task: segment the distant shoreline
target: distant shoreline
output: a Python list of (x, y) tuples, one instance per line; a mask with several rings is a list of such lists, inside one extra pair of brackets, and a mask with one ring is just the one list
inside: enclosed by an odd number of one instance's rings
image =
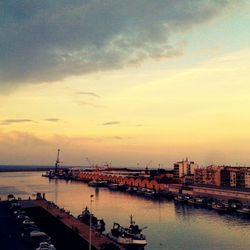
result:
[[(0, 172), (29, 172), (36, 171), (40, 172), (44, 171), (48, 171), (55, 168), (54, 166), (34, 166), (16, 165), (0, 165)], [(72, 166), (62, 166), (64, 167), (60, 167), (60, 169), (72, 168)]]
[(51, 169), (52, 168), (47, 168), (43, 169), (0, 169), (0, 173), (3, 172), (35, 172), (33, 171), (40, 172), (47, 171)]

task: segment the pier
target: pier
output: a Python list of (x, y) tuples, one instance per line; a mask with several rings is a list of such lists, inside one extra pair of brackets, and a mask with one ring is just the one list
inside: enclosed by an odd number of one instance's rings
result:
[[(60, 208), (54, 203), (44, 200), (22, 200), (18, 201), (30, 217), (39, 227), (43, 231), (49, 235), (58, 250), (66, 250), (70, 249), (79, 250), (89, 249), (90, 231), (90, 227), (87, 225), (79, 221), (68, 212), (64, 211), (64, 209)], [(33, 249), (28, 246), (22, 241), (17, 223), (13, 217), (8, 205), (9, 205), (7, 201), (1, 201), (0, 204), (1, 219), (0, 244), (4, 246), (4, 249), (13, 249), (26, 250)], [(104, 235), (96, 232), (95, 230), (91, 229), (91, 250), (106, 250), (110, 249), (119, 250), (125, 249), (113, 242)], [(5, 230), (5, 226), (3, 227), (5, 224), (8, 230)]]

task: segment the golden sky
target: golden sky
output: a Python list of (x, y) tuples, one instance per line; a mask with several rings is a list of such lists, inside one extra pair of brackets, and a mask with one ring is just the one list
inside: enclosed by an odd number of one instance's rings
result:
[[(99, 29), (99, 39), (104, 38), (105, 48), (96, 42), (95, 47), (79, 47), (80, 41), (87, 45), (88, 39), (76, 36), (77, 44), (67, 37), (63, 48), (61, 42), (45, 44), (39, 35), (37, 45), (33, 34), (27, 43), (34, 44), (32, 51), (22, 39), (21, 34), (12, 34), (10, 38), (19, 37), (20, 41), (13, 45), (15, 55), (32, 62), (11, 59), (2, 67), (0, 104), (0, 164), (54, 164), (57, 148), (61, 148), (61, 157), (64, 165), (87, 165), (86, 156), (94, 163), (112, 162), (115, 166), (144, 166), (152, 159), (152, 166), (171, 167), (173, 163), (187, 156), (202, 165), (213, 164), (249, 164), (250, 160), (250, 111), (250, 47), (250, 29), (247, 5), (232, 6), (229, 0), (221, 13), (218, 8), (216, 1), (207, 1), (206, 5), (194, 3), (201, 14), (191, 18), (188, 14), (185, 21), (181, 16), (183, 10), (173, 3), (171, 7), (178, 14), (173, 19), (168, 11), (161, 13), (157, 4), (148, 4), (148, 8), (159, 14), (160, 18), (153, 15), (147, 18), (141, 13), (124, 12), (127, 16), (123, 21), (117, 5), (113, 7), (119, 14), (110, 16), (110, 10), (96, 1), (96, 5), (88, 8), (100, 8), (105, 15), (99, 20), (117, 21), (119, 25), (104, 26), (110, 34), (109, 40)], [(52, 46), (54, 54), (60, 55), (61, 63), (55, 63), (53, 58), (42, 56), (37, 53)], [(131, 18), (134, 23), (124, 26), (124, 21), (137, 14), (141, 20)], [(85, 14), (94, 28), (101, 24)], [(26, 52), (25, 56), (17, 50), (21, 44)], [(163, 24), (167, 27), (165, 32), (168, 38), (162, 38)], [(5, 55), (6, 47), (0, 45), (0, 52)], [(103, 51), (101, 55), (94, 51), (97, 47)], [(74, 20), (68, 19), (73, 23), (72, 27), (78, 27)], [(64, 35), (73, 36), (68, 29)], [(12, 23), (6, 21), (6, 26), (11, 28)], [(170, 4), (171, 1), (162, 1), (162, 4)], [(36, 15), (30, 21), (34, 25)], [(57, 18), (63, 13), (59, 13), (53, 18)], [(48, 9), (52, 6), (43, 6)], [(52, 66), (47, 64), (52, 61)], [(140, 36), (135, 32), (141, 32)], [(88, 32), (89, 37), (94, 40)]]

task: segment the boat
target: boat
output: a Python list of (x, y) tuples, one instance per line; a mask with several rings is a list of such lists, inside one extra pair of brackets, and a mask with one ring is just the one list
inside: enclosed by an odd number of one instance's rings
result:
[(180, 195), (176, 195), (174, 198), (174, 201), (177, 203), (185, 203), (185, 199), (183, 195), (179, 194)]
[(187, 204), (190, 205), (195, 205), (195, 198), (191, 196), (185, 198)]
[(232, 212), (236, 212), (237, 210), (242, 208), (243, 206), (242, 202), (238, 200), (234, 199), (230, 199), (228, 200), (229, 210)]
[(108, 188), (113, 191), (117, 191), (119, 187), (119, 184), (115, 183), (110, 183), (109, 185), (108, 183)]
[(42, 177), (50, 177), (51, 173), (50, 175), (50, 171), (46, 171), (46, 172), (42, 174)]
[(120, 225), (121, 224), (115, 222), (112, 229), (111, 230), (107, 235), (110, 239), (123, 246), (127, 249), (127, 248), (140, 249), (144, 249), (144, 248), (147, 244), (146, 238), (144, 234), (142, 234), (142, 230), (146, 228), (144, 228), (140, 229), (138, 225), (137, 226), (133, 220), (132, 214), (130, 217), (130, 226), (128, 227), (124, 227)]
[(107, 187), (108, 183), (107, 181), (99, 180), (92, 180), (94, 181), (90, 181), (88, 184), (89, 186), (94, 187)]
[(225, 202), (225, 201), (222, 201), (218, 202), (214, 202), (212, 205), (212, 209), (213, 209), (220, 213), (225, 213), (229, 211), (229, 207), (228, 203)]
[(137, 191), (137, 195), (141, 196), (139, 195), (145, 195), (146, 189), (147, 188), (138, 188)]
[(246, 215), (250, 216), (250, 207), (243, 207), (241, 208), (236, 210), (237, 213), (241, 215)]
[(195, 199), (194, 197), (194, 205), (199, 206), (203, 206), (205, 204), (205, 200), (204, 199), (200, 197), (196, 197)]
[(90, 216), (91, 218), (91, 228), (92, 228), (97, 231), (101, 233), (105, 231), (105, 223), (103, 219), (100, 219), (95, 216), (89, 211), (88, 207), (86, 207), (82, 212), (82, 214), (81, 214), (77, 217), (80, 222), (84, 223), (89, 226), (90, 224)]
[(130, 186), (126, 189), (126, 193), (127, 192), (131, 194), (137, 193), (138, 188), (136, 187)]
[(156, 198), (156, 192), (154, 190), (150, 189), (146, 189), (145, 193), (145, 197), (152, 198)]
[(53, 244), (51, 244), (46, 242), (42, 242), (40, 243), (38, 248), (35, 249), (37, 250), (56, 250), (56, 249)]

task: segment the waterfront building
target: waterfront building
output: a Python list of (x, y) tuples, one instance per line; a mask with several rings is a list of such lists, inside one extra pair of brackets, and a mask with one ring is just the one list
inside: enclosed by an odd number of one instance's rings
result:
[(205, 168), (198, 168), (194, 170), (194, 183), (197, 184), (207, 185), (220, 186), (221, 184), (221, 171), (223, 168), (224, 167), (212, 165)]
[(221, 186), (225, 186), (239, 188), (250, 188), (250, 167), (235, 167), (225, 166), (221, 171)]
[(182, 161), (175, 163), (174, 164), (174, 177), (177, 178), (181, 178), (187, 175), (193, 175), (196, 168), (198, 168), (198, 164), (192, 161), (190, 163), (187, 157), (185, 161), (184, 158)]
[(182, 183), (184, 183), (186, 185), (193, 185), (194, 183), (194, 174), (190, 174), (192, 175), (188, 175), (184, 176)]
[(246, 171), (245, 174), (245, 188), (250, 188), (250, 171)]

